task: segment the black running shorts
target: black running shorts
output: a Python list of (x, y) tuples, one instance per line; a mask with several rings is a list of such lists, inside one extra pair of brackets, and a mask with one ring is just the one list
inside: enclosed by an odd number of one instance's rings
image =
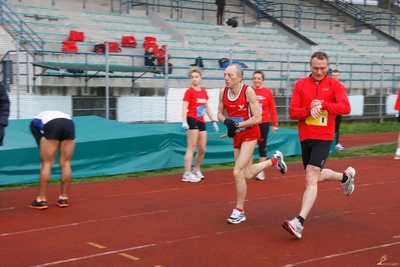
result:
[(190, 117), (187, 117), (187, 122), (189, 126), (189, 130), (193, 130), (206, 131), (206, 128), (205, 123)]
[(43, 136), (47, 139), (62, 141), (67, 140), (75, 140), (75, 128), (73, 120), (62, 118), (58, 118), (49, 121), (44, 125), (42, 130), (35, 126), (34, 120), (33, 119), (30, 125), (30, 129), (38, 145), (40, 144), (40, 140)]

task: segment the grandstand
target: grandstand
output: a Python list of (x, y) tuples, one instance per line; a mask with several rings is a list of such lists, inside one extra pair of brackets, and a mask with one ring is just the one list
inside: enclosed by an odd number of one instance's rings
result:
[[(0, 0), (2, 25), (0, 32), (3, 41), (0, 47), (0, 54), (2, 58), (1, 79), (9, 90), (11, 98), (24, 103), (16, 108), (21, 112), (12, 111), (12, 118), (28, 118), (38, 111), (34, 104), (39, 96), (47, 96), (43, 103), (58, 105), (70, 104), (68, 113), (75, 116), (84, 115), (97, 115), (126, 122), (161, 121), (175, 122), (180, 120), (181, 91), (189, 85), (186, 73), (197, 57), (202, 57), (205, 65), (202, 85), (208, 89), (211, 96), (217, 97), (217, 89), (223, 86), (223, 71), (218, 62), (222, 58), (247, 64), (245, 82), (250, 83), (251, 72), (259, 68), (265, 72), (268, 81), (264, 84), (273, 90), (277, 99), (280, 120), (287, 120), (287, 106), (294, 81), (309, 74), (309, 57), (313, 51), (325, 51), (331, 56), (331, 69), (340, 69), (343, 81), (352, 97), (353, 116), (365, 115), (372, 116), (393, 115), (394, 111), (385, 105), (399, 85), (400, 75), (398, 28), (398, 6), (392, 7), (390, 11), (374, 5), (367, 6), (340, 1), (300, 1), (291, 0), (269, 1), (230, 1), (226, 8), (225, 18), (236, 17), (240, 23), (238, 28), (216, 25), (216, 8), (213, 0), (176, 1), (172, 0), (146, 1), (76, 0), (52, 1), (24, 0)], [(156, 37), (158, 46), (165, 44), (174, 66), (171, 75), (144, 69), (144, 50), (142, 45), (146, 36)], [(92, 52), (94, 45), (106, 42), (119, 42), (124, 35), (135, 36), (137, 47), (121, 47), (122, 51), (110, 53), (106, 56)], [(137, 112), (131, 106), (142, 101), (154, 106), (156, 117), (141, 118), (139, 113), (134, 119), (122, 114)], [(77, 52), (62, 52), (62, 42), (67, 41), (71, 30), (84, 32), (84, 41), (76, 42)], [(104, 110), (106, 101), (111, 101), (109, 113)], [(216, 111), (216, 100), (212, 108)], [(104, 65), (104, 69), (94, 67)]]

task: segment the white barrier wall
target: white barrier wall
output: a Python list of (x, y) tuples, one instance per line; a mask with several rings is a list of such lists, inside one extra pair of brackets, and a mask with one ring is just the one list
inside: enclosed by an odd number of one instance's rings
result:
[[(182, 113), (183, 97), (187, 88), (169, 88), (167, 100), (166, 102), (165, 97), (148, 97), (126, 96), (118, 97), (117, 109), (118, 119), (119, 122), (139, 122), (143, 121), (148, 122), (155, 122), (166, 121), (169, 123), (182, 122)], [(219, 99), (219, 88), (214, 89), (206, 89), (209, 97), (209, 105), (216, 119)], [(210, 121), (206, 115), (206, 121)], [(167, 111), (167, 118), (165, 115)]]
[[(183, 95), (187, 88), (170, 88), (167, 100), (163, 97), (150, 97), (122, 96), (117, 98), (117, 121), (129, 123), (134, 122), (158, 122), (167, 120), (168, 123), (176, 123), (182, 121), (182, 113)], [(9, 95), (11, 103), (11, 110), (10, 119), (18, 119), (18, 114), (20, 119), (32, 118), (37, 114), (46, 110), (58, 110), (66, 113), (72, 116), (72, 96), (61, 96), (19, 95), (19, 115), (17, 112), (17, 103), (18, 105), (17, 95)], [(364, 96), (349, 96), (349, 100), (352, 108), (349, 115), (354, 116), (363, 116)], [(209, 97), (209, 105), (216, 119), (219, 99), (219, 87), (212, 89), (207, 89)], [(399, 113), (393, 109), (397, 95), (389, 95), (386, 99), (386, 113), (389, 115), (396, 115)], [(210, 120), (206, 115), (206, 121)], [(165, 112), (168, 114), (166, 119)]]
[[(72, 116), (72, 96), (56, 96), (28, 95), (20, 95), (18, 100), (17, 95), (8, 95), (11, 103), (10, 110), (10, 119), (27, 119), (32, 118), (39, 113), (43, 111), (52, 110), (57, 110), (65, 113)], [(17, 114), (17, 108), (19, 105), (19, 114)]]
[(348, 96), (349, 101), (351, 106), (351, 111), (349, 115), (352, 116), (361, 116), (363, 115), (364, 103), (364, 96), (360, 95), (355, 95), (357, 96)]
[(118, 97), (117, 108), (117, 116), (119, 122), (156, 122), (165, 121), (165, 104), (166, 102), (165, 97), (144, 97), (126, 96)]
[(387, 97), (386, 106), (386, 113), (389, 115), (397, 115), (399, 113), (398, 111), (394, 109), (395, 104), (398, 96), (396, 95), (390, 95)]

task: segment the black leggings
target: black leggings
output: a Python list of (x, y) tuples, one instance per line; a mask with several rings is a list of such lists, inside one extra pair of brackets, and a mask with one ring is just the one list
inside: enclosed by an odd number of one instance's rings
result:
[(342, 115), (338, 115), (336, 116), (335, 125), (336, 141), (336, 143), (334, 144), (339, 144), (339, 136), (340, 124), (342, 119)]
[(259, 144), (259, 157), (266, 157), (267, 153), (267, 142), (270, 125), (270, 122), (266, 122), (268, 123), (263, 123), (259, 124), (261, 136), (261, 141)]

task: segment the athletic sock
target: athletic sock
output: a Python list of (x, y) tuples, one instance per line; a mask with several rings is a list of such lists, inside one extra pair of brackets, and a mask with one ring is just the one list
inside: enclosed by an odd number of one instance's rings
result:
[(400, 155), (400, 148), (397, 148), (396, 150), (396, 154), (399, 155)]
[(271, 160), (272, 165), (275, 166), (277, 165), (278, 161), (276, 158), (272, 157)]
[(345, 174), (344, 172), (343, 175), (341, 182), (343, 184), (347, 182), (348, 178)]
[(305, 219), (299, 215), (300, 216), (295, 217), (298, 219), (302, 226), (303, 226), (303, 225), (305, 221)]
[(245, 210), (242, 208), (235, 207), (237, 208), (234, 208), (241, 212), (243, 212)]
[(201, 170), (197, 168), (193, 168), (193, 172), (199, 171)]
[(190, 172), (184, 172), (185, 177), (186, 176), (188, 176), (192, 173)]

